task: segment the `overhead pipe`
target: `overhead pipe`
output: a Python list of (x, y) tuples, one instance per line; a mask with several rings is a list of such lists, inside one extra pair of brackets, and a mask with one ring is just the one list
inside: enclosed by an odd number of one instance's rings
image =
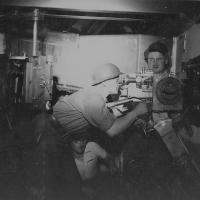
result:
[(79, 15), (70, 15), (64, 14), (66, 15), (60, 14), (53, 14), (45, 13), (41, 13), (41, 15), (52, 17), (58, 18), (75, 19), (93, 20), (103, 20), (120, 21), (144, 21), (146, 20), (142, 18), (138, 18), (124, 17), (119, 17), (103, 16), (87, 16), (83, 15), (85, 16)]
[(34, 23), (33, 24), (33, 52), (32, 56), (36, 56), (37, 54), (37, 41), (38, 27), (39, 13), (39, 9), (34, 9), (33, 14)]

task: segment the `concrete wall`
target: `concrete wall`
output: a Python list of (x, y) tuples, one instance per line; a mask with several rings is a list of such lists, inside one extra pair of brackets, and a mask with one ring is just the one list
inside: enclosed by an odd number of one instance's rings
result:
[(74, 34), (64, 34), (50, 33), (46, 40), (46, 55), (53, 55), (55, 62), (53, 70), (54, 75), (58, 76), (61, 83), (70, 84), (80, 86), (87, 86), (91, 84), (91, 74), (96, 66), (106, 62), (111, 62), (115, 64), (119, 67), (122, 72), (127, 73), (135, 73), (142, 70), (140, 69), (146, 66), (143, 54), (149, 44), (155, 41), (162, 39), (161, 37), (145, 35), (99, 35), (81, 36)]
[(183, 59), (184, 61), (188, 61), (188, 60), (196, 57), (200, 55), (200, 24), (196, 24), (192, 26), (189, 30), (185, 32), (185, 42), (184, 46), (185, 50), (184, 52)]
[[(145, 35), (100, 35), (80, 36), (77, 34), (69, 34), (64, 33), (50, 32), (47, 37), (45, 41), (37, 43), (37, 56), (46, 56), (47, 61), (51, 62), (53, 66), (53, 75), (59, 77), (59, 83), (66, 84), (74, 85), (78, 86), (85, 87), (91, 84), (91, 74), (95, 67), (103, 63), (107, 62), (111, 62), (115, 64), (119, 67), (122, 72), (127, 73), (135, 73), (142, 70), (140, 69), (146, 66), (143, 54), (149, 44), (157, 40), (161, 39), (160, 37)], [(32, 57), (32, 40), (22, 39), (18, 40), (11, 41), (11, 55), (24, 55), (25, 52), (28, 57)]]
[[(107, 62), (110, 62), (118, 66), (122, 72), (127, 73), (135, 72), (137, 70), (138, 54), (138, 35), (119, 35), (87, 36), (70, 35), (66, 35), (64, 41), (63, 38), (59, 41), (58, 39), (51, 36), (46, 40), (47, 48), (46, 55), (53, 55), (55, 61), (53, 71), (54, 75), (58, 76), (60, 82), (62, 83), (74, 85), (81, 86), (85, 87), (91, 84), (91, 74), (97, 66)], [(51, 42), (54, 41), (54, 43)]]
[[(172, 59), (173, 63), (172, 64), (173, 72), (175, 72), (181, 78), (182, 74), (183, 76), (182, 69), (182, 64), (183, 62), (187, 62), (191, 59), (196, 58), (194, 57), (200, 56), (200, 24), (195, 24), (189, 29), (183, 33), (178, 36), (173, 38), (173, 50)], [(184, 74), (184, 76), (183, 79), (185, 76)]]

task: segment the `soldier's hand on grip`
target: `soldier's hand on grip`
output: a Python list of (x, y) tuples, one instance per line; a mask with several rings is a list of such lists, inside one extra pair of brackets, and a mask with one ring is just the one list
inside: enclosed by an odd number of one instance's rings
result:
[(147, 104), (143, 102), (139, 103), (135, 108), (134, 111), (135, 111), (137, 115), (143, 115), (147, 113), (148, 113), (148, 111)]

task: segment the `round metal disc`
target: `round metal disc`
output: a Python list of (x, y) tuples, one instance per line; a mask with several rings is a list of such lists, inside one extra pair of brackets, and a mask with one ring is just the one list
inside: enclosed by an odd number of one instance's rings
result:
[(162, 104), (167, 105), (173, 105), (179, 102), (179, 101), (182, 97), (182, 85), (180, 81), (176, 78), (172, 77), (167, 77), (162, 79), (157, 83), (156, 90), (156, 94), (157, 98)]

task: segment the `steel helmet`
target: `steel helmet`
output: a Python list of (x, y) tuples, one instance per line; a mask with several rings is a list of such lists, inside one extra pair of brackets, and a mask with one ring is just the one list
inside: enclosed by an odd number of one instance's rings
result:
[(96, 85), (103, 82), (107, 80), (113, 79), (118, 77), (121, 73), (118, 67), (115, 65), (111, 63), (107, 63), (105, 64), (104, 64), (95, 69), (95, 70), (92, 76), (92, 85)]

